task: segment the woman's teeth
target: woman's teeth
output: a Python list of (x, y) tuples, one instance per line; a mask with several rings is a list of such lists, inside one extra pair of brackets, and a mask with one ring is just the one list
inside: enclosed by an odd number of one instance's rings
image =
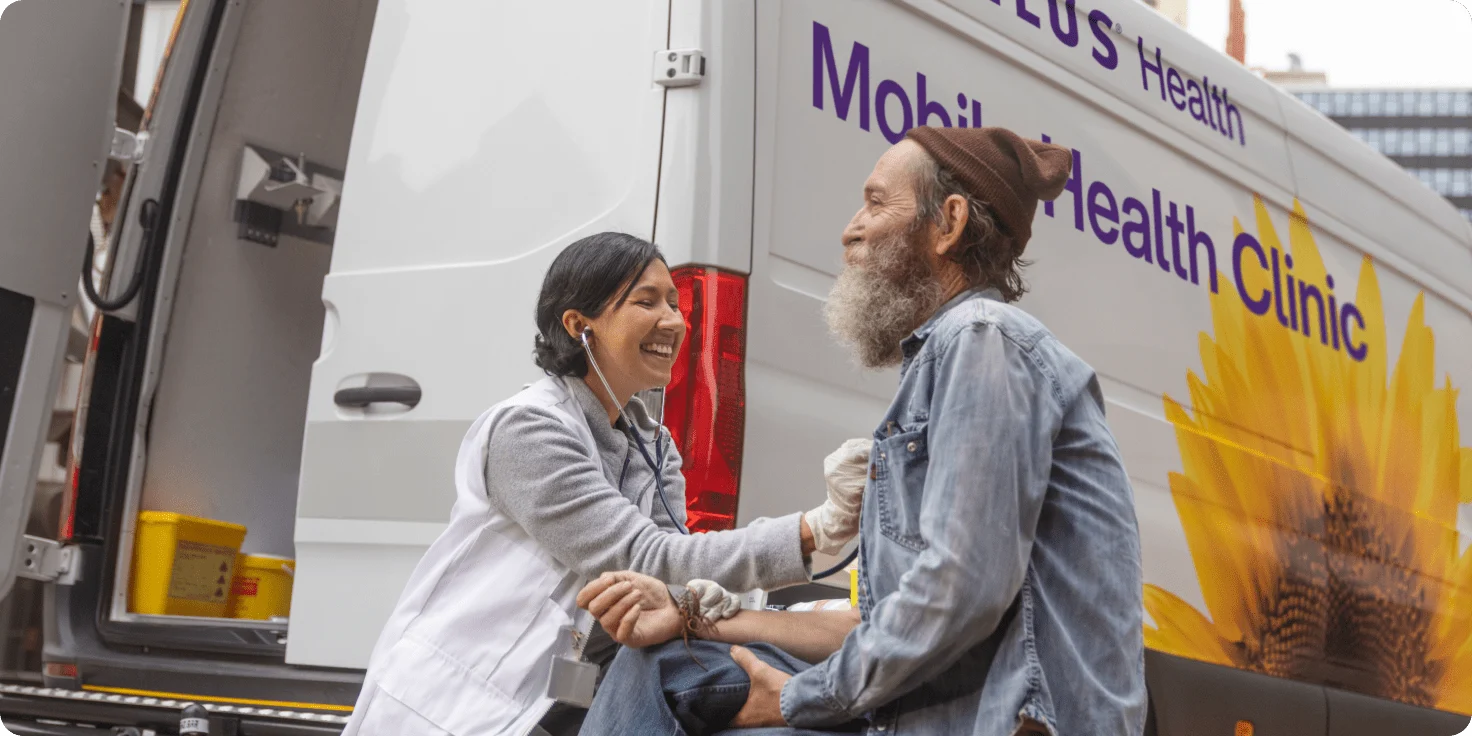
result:
[(672, 357), (673, 353), (673, 346), (665, 344), (646, 344), (641, 346), (643, 351), (658, 355), (667, 358)]

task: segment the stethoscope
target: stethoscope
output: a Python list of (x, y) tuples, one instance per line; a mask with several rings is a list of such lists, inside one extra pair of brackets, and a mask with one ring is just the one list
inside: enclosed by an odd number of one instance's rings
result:
[[(664, 491), (662, 476), (664, 457), (664, 434), (656, 429), (655, 454), (651, 456), (644, 441), (635, 425), (629, 419), (620, 405), (619, 414), (635, 441), (638, 451), (654, 475), (657, 495), (665, 511), (680, 532), (687, 535), (691, 532), (678, 521), (669, 504)], [(580, 337), (590, 365), (602, 384), (611, 400), (617, 401), (610, 385), (597, 363), (590, 346), (590, 336), (593, 329), (589, 326), (582, 331)], [(817, 580), (829, 577), (840, 572), (857, 558), (859, 551), (857, 546), (839, 564), (830, 569), (814, 574), (812, 579)], [(659, 426), (663, 429), (664, 401), (664, 389), (661, 388)]]
[[(656, 432), (654, 456), (650, 455), (646, 444), (639, 432), (637, 427), (628, 417), (620, 405), (619, 414), (634, 440), (640, 454), (654, 475), (657, 495), (665, 511), (680, 532), (687, 535), (691, 532), (678, 521), (669, 504), (664, 490), (662, 477), (665, 455), (664, 435), (658, 428)], [(591, 326), (582, 331), (580, 337), (590, 365), (602, 384), (610, 400), (616, 401), (615, 395), (594, 357), (590, 344)], [(659, 415), (659, 428), (663, 429), (664, 401), (664, 389), (660, 388), (661, 396)], [(625, 473), (628, 468), (625, 462)]]

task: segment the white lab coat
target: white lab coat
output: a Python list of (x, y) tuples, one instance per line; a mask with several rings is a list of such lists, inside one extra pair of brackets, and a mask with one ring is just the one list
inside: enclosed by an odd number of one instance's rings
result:
[(551, 657), (568, 646), (559, 628), (573, 622), (586, 635), (594, 619), (574, 604), (584, 581), (488, 502), (484, 467), (489, 431), (499, 413), (515, 406), (530, 405), (548, 409), (586, 443), (589, 457), (602, 469), (594, 438), (579, 404), (560, 380), (549, 377), (485, 412), (474, 422), (461, 445), (455, 471), (457, 498), (448, 528), (422, 558), (374, 648), (362, 691), (343, 736), (522, 736), (532, 731), (554, 701), (545, 696)]

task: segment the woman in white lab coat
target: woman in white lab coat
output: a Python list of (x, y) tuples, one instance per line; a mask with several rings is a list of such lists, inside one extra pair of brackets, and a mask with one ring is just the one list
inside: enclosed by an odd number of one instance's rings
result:
[[(771, 589), (810, 580), (809, 557), (815, 549), (834, 554), (856, 533), (862, 483), (830, 480), (829, 500), (809, 513), (759, 521), (739, 530), (689, 535), (685, 528), (685, 492), (679, 457), (667, 433), (635, 395), (667, 385), (686, 330), (671, 274), (656, 246), (628, 234), (602, 233), (575, 242), (558, 256), (546, 275), (536, 310), (535, 362), (549, 375), (478, 417), (462, 444), (456, 467), (457, 500), (448, 527), (418, 565), (374, 650), (361, 694), (344, 736), (473, 736), (532, 733), (540, 723), (551, 732), (575, 732), (579, 718), (578, 692), (548, 692), (554, 657), (564, 655), (557, 679), (596, 677), (596, 662), (609, 659), (615, 646), (574, 601), (584, 581), (605, 571), (630, 569), (676, 584), (707, 578), (730, 590)], [(867, 465), (867, 448), (842, 458), (847, 466)]]

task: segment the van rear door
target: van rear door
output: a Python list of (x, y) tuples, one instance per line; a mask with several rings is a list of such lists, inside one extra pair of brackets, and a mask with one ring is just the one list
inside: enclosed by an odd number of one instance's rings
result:
[(5, 188), (0, 194), (0, 598), (9, 592), (17, 574), (39, 575), (47, 556), (29, 546), (23, 537), (73, 309), (76, 303), (90, 217), (110, 148), (129, 6), (124, 0), (24, 0), (3, 5), (0, 17), (0, 163)]
[(312, 369), (294, 539), (297, 559), (286, 660), (292, 664), (361, 668), (417, 561), (447, 523), (454, 498), (454, 463), (463, 435), (477, 415), (540, 377), (532, 362), (535, 302), (545, 269), (567, 243), (610, 229), (652, 237), (666, 90), (654, 82), (654, 55), (668, 44), (670, 0), (582, 1), (564, 3), (462, 3), (447, 13), (426, 2), (382, 3), (375, 19), (354, 126), (330, 270), (322, 288), (326, 315), (320, 356)]

